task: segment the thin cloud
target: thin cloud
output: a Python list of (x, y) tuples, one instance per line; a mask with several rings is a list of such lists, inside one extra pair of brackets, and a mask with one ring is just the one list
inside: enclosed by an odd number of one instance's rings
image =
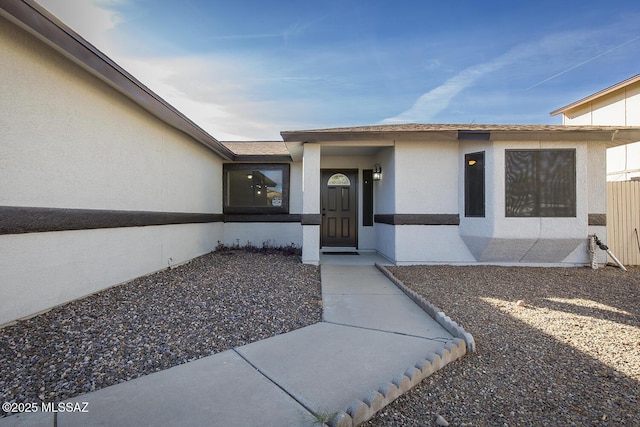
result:
[(265, 33), (263, 34), (256, 34), (234, 35), (228, 35), (212, 36), (207, 39), (211, 40), (249, 40), (256, 39), (279, 38), (283, 38), (285, 33)]
[(464, 70), (453, 77), (447, 80), (441, 85), (420, 96), (411, 108), (394, 117), (385, 119), (381, 122), (386, 124), (429, 121), (439, 113), (447, 108), (455, 97), (461, 92), (472, 85), (481, 78), (488, 74), (492, 73), (514, 62), (533, 49), (528, 45), (519, 45), (492, 61), (472, 66)]
[[(575, 31), (551, 35), (531, 43), (518, 44), (505, 53), (490, 61), (472, 66), (465, 69), (439, 86), (421, 95), (411, 107), (398, 115), (383, 120), (382, 123), (400, 123), (432, 121), (438, 114), (446, 110), (460, 93), (476, 85), (478, 81), (489, 76), (497, 78), (503, 78), (496, 75), (497, 72), (507, 67), (518, 64), (518, 75), (509, 77), (522, 79), (527, 73), (535, 73), (540, 66), (558, 58), (568, 57), (579, 48), (586, 48), (588, 44), (593, 44), (594, 37), (603, 35), (601, 31)], [(607, 54), (640, 38), (640, 36), (606, 51), (547, 79), (529, 87), (530, 89)]]
[(113, 47), (107, 34), (125, 20), (119, 13), (109, 8), (112, 6), (122, 4), (125, 0), (101, 0), (97, 1), (77, 0), (68, 0), (64, 1), (56, 0), (39, 0), (39, 3), (88, 41), (109, 55)]
[(320, 18), (306, 23), (296, 22), (292, 24), (287, 28), (281, 31), (269, 33), (247, 34), (225, 35), (213, 36), (209, 37), (209, 40), (250, 40), (267, 39), (280, 38), (287, 41), (293, 38), (301, 36), (307, 29), (324, 18)]

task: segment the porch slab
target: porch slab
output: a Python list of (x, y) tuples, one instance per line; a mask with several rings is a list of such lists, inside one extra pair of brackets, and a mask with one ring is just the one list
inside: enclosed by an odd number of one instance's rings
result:
[(369, 265), (379, 264), (384, 265), (393, 265), (393, 262), (381, 255), (375, 252), (370, 252), (358, 251), (358, 255), (348, 255), (332, 254), (329, 252), (320, 252), (320, 265), (341, 265), (346, 266)]
[(398, 333), (433, 339), (447, 340), (451, 337), (450, 333), (418, 306), (374, 266), (355, 266), (323, 265), (321, 268), (323, 304), (323, 321), (328, 322)]

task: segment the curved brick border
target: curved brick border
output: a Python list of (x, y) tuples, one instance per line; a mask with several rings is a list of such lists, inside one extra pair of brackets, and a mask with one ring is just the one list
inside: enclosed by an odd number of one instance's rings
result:
[(410, 289), (383, 266), (379, 264), (375, 264), (377, 268), (419, 306), (455, 337), (452, 341), (445, 344), (443, 348), (429, 354), (401, 373), (397, 374), (387, 382), (380, 385), (377, 390), (369, 390), (361, 400), (354, 400), (342, 411), (338, 412), (328, 423), (328, 427), (350, 427), (357, 426), (370, 419), (383, 408), (417, 385), (423, 380), (448, 364), (464, 356), (468, 349), (475, 352), (475, 342), (472, 336), (459, 325), (414, 291)]
[(433, 318), (452, 335), (465, 341), (467, 349), (472, 352), (476, 351), (475, 341), (472, 335), (464, 330), (464, 328), (449, 317), (445, 315), (445, 313), (429, 302), (423, 297), (413, 290), (406, 286), (403, 282), (398, 279), (387, 269), (382, 265), (376, 263), (375, 266), (388, 278), (392, 281), (410, 298)]
[(360, 400), (354, 400), (342, 411), (336, 414), (329, 423), (329, 427), (350, 427), (357, 426), (373, 417), (380, 410), (417, 385), (424, 379), (448, 364), (466, 354), (466, 346), (465, 341), (459, 338), (454, 338), (454, 340), (448, 343), (442, 348), (433, 353), (426, 354), (424, 358), (416, 362), (414, 366), (408, 368), (402, 373), (395, 375), (391, 380), (380, 385), (377, 390), (371, 390)]

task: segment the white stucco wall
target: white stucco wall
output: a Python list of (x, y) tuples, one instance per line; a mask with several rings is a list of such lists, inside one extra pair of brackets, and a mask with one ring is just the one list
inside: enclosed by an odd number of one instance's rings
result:
[[(556, 141), (511, 142), (507, 141), (491, 142), (462, 141), (458, 144), (449, 142), (435, 143), (396, 143), (395, 166), (397, 213), (427, 214), (432, 213), (459, 214), (460, 226), (402, 225), (379, 227), (379, 242), (394, 240), (394, 258), (398, 264), (441, 263), (463, 264), (479, 262), (504, 264), (553, 265), (580, 265), (588, 262), (586, 247), (587, 238), (594, 228), (588, 226), (588, 213), (605, 213), (604, 184), (604, 144)], [(576, 149), (576, 218), (506, 218), (505, 213), (505, 149)], [(485, 151), (485, 218), (466, 218), (464, 212), (464, 154)], [(595, 227), (600, 233), (604, 233), (604, 227)]]
[[(203, 146), (148, 114), (122, 95), (11, 23), (0, 17), (0, 206), (42, 207), (167, 212), (221, 213), (221, 159)], [(222, 224), (187, 224), (179, 225), (4, 235), (0, 236), (0, 324), (141, 275), (167, 267), (171, 263), (179, 263), (212, 250), (223, 233)]]
[[(395, 213), (396, 205), (396, 178), (395, 147), (387, 147), (381, 149), (376, 156), (376, 163), (380, 164), (382, 169), (382, 179), (374, 184), (374, 214), (391, 214)], [(390, 260), (396, 260), (396, 250), (395, 227), (392, 225), (374, 222), (375, 242), (375, 250)]]
[[(586, 244), (588, 236), (592, 232), (588, 224), (588, 213), (606, 213), (604, 193), (604, 144), (555, 141), (537, 141), (513, 143), (505, 141), (491, 143), (491, 148), (485, 151), (486, 218), (464, 218), (464, 206), (461, 207), (461, 235), (480, 262), (541, 264), (572, 265), (585, 264), (588, 260), (586, 254)], [(576, 217), (564, 218), (523, 218), (505, 217), (505, 149), (576, 149)], [(470, 150), (460, 150), (466, 153), (477, 151), (477, 146)], [(464, 184), (459, 191), (464, 192)]]
[[(449, 141), (396, 141), (395, 162), (395, 174), (396, 194), (395, 201), (397, 214), (460, 214), (460, 203), (459, 194), (461, 162), (458, 143)], [(466, 263), (475, 261), (460, 235), (459, 226), (453, 225), (396, 225), (393, 236), (395, 243), (395, 259), (397, 264), (442, 263)]]
[(221, 232), (221, 223), (158, 226), (21, 234), (0, 236), (0, 325), (44, 310), (63, 303), (172, 265), (179, 264), (196, 256), (211, 251), (216, 245), (215, 236)]
[[(319, 144), (304, 144), (303, 149), (302, 174), (302, 214), (320, 214), (320, 175), (321, 153)], [(320, 225), (302, 225), (303, 236), (302, 259), (303, 263), (318, 265), (320, 261)]]
[(224, 223), (224, 238), (223, 243), (228, 246), (232, 246), (236, 245), (243, 246), (252, 245), (258, 247), (265, 245), (272, 247), (279, 247), (293, 245), (300, 248), (302, 247), (302, 227), (300, 222), (229, 222)]
[(395, 157), (396, 213), (427, 214), (453, 214), (458, 213), (458, 180), (459, 158), (457, 142), (447, 142), (397, 141)]

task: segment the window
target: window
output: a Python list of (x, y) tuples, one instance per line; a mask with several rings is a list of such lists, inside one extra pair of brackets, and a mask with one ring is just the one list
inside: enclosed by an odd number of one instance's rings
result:
[(224, 164), (224, 213), (266, 214), (281, 213), (288, 213), (289, 195), (289, 172), (290, 168), (288, 164)]
[(576, 217), (576, 171), (575, 162), (576, 154), (575, 150), (505, 150), (505, 204), (507, 217)]
[(328, 185), (331, 186), (350, 186), (351, 184), (350, 179), (345, 175), (341, 173), (336, 173), (331, 176), (328, 180)]
[(485, 217), (485, 169), (484, 162), (485, 152), (479, 152), (465, 155), (465, 217)]

